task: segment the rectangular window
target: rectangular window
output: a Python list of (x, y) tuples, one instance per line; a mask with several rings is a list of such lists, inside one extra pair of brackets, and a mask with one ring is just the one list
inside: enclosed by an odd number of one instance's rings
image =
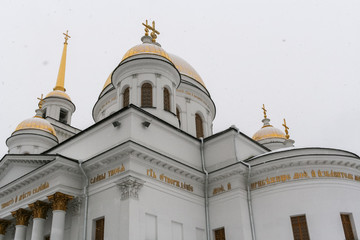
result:
[(222, 228), (214, 230), (215, 240), (225, 240), (225, 232), (224, 228)]
[(102, 218), (95, 221), (95, 240), (104, 240), (104, 228), (105, 218)]
[(204, 229), (198, 228), (196, 228), (196, 240), (206, 240), (206, 237)]
[(340, 214), (343, 227), (345, 236), (345, 240), (355, 240), (352, 225), (350, 214)]
[(172, 240), (183, 240), (183, 225), (180, 223), (172, 221), (171, 226), (172, 224)]
[(68, 112), (68, 111), (64, 109), (60, 109), (59, 121), (62, 123), (67, 124)]
[(310, 240), (307, 226), (306, 217), (305, 215), (301, 215), (299, 216), (295, 216), (291, 217), (291, 221), (294, 239), (295, 240)]
[(147, 214), (145, 215), (146, 221), (145, 238), (145, 240), (157, 240), (158, 236), (157, 235), (157, 217), (153, 215)]

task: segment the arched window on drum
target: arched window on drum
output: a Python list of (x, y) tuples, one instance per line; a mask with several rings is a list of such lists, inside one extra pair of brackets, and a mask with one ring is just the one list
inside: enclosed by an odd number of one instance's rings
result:
[(141, 88), (141, 107), (152, 107), (152, 85), (149, 83), (144, 83)]
[(195, 114), (195, 118), (196, 130), (196, 137), (199, 138), (204, 137), (203, 125), (203, 121), (200, 115), (199, 114)]
[(166, 88), (164, 88), (163, 93), (164, 109), (166, 111), (170, 111), (170, 93), (168, 89)]
[(130, 91), (129, 87), (128, 87), (124, 90), (123, 95), (123, 107), (127, 107), (129, 105)]

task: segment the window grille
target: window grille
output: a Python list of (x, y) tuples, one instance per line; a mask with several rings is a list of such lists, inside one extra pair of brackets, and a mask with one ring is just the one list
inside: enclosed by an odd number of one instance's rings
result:
[(94, 225), (96, 225), (95, 234), (95, 240), (104, 240), (104, 225), (105, 219), (103, 218), (96, 220), (96, 224)]
[(130, 96), (129, 87), (128, 87), (124, 90), (123, 95), (123, 107), (127, 107), (129, 104), (129, 98)]
[(340, 214), (344, 231), (345, 236), (345, 240), (355, 240), (354, 235), (350, 218), (350, 215), (348, 214)]
[(294, 240), (310, 240), (307, 226), (306, 217), (305, 215), (300, 215), (302, 216), (297, 216), (291, 217), (291, 221), (293, 232)]
[(144, 107), (152, 107), (152, 85), (149, 83), (144, 83), (141, 88), (141, 106)]
[(163, 92), (164, 102), (164, 110), (166, 111), (170, 111), (170, 94), (168, 89), (166, 88), (165, 87)]
[(225, 240), (225, 232), (224, 228), (221, 228), (214, 231), (215, 236), (215, 240)]
[(196, 131), (196, 136), (197, 138), (204, 137), (203, 127), (203, 123), (202, 119), (199, 114), (197, 114), (195, 115)]

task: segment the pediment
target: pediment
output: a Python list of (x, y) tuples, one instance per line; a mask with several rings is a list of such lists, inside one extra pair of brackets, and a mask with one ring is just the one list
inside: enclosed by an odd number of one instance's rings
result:
[(39, 159), (38, 156), (33, 156), (31, 159), (31, 155), (26, 156), (22, 155), (17, 156), (13, 155), (7, 155), (1, 160), (0, 165), (0, 188), (17, 179), (27, 174), (51, 161), (50, 159), (44, 159), (42, 156), (42, 159)]

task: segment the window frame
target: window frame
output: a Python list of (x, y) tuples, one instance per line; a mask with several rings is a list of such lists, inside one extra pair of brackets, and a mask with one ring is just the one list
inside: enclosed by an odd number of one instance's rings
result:
[(164, 87), (163, 92), (163, 107), (165, 111), (169, 111), (170, 113), (171, 109), (171, 99), (170, 95), (171, 97), (170, 90), (166, 87)]
[[(307, 222), (306, 215), (307, 214), (299, 214), (301, 215), (290, 216), (290, 219), (292, 230), (294, 240), (310, 240), (310, 235)], [(296, 235), (297, 231), (296, 230), (299, 230), (299, 236)], [(297, 228), (298, 229), (294, 229), (294, 225), (295, 226), (298, 225)], [(297, 222), (294, 221), (296, 220)], [(305, 230), (307, 231), (304, 231)]]
[[(143, 82), (141, 86), (141, 107), (145, 108), (146, 107), (153, 107), (153, 87), (151, 83), (149, 82)], [(148, 95), (150, 96), (147, 96)]]
[(204, 138), (205, 134), (204, 133), (204, 121), (202, 117), (199, 113), (196, 113), (195, 116), (195, 123), (196, 137), (198, 138), (202, 138), (200, 137)]
[[(345, 240), (353, 240), (357, 239), (357, 236), (353, 219), (352, 213), (340, 213), (340, 217), (344, 233)], [(349, 229), (350, 227), (351, 232), (350, 233), (350, 237), (348, 234), (349, 232), (346, 230), (350, 230), (344, 225), (347, 224), (348, 224)], [(344, 220), (346, 221), (348, 222), (344, 222)], [(346, 218), (348, 219), (345, 219)]]

